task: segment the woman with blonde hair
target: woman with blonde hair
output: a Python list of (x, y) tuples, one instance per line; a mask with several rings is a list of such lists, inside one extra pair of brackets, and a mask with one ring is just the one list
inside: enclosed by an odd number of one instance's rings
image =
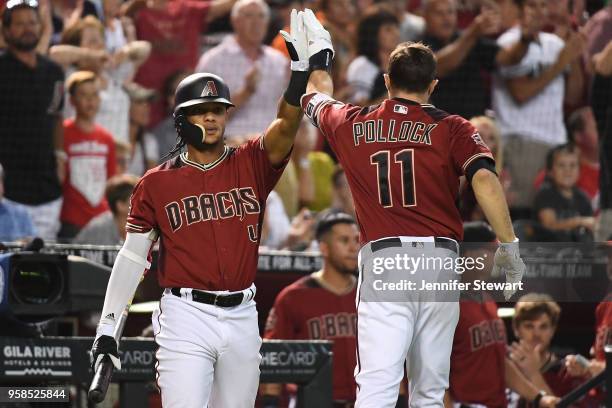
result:
[[(505, 193), (508, 204), (512, 204), (512, 197), (509, 190), (511, 181), (508, 171), (504, 169), (503, 160), (503, 143), (501, 139), (501, 133), (495, 120), (488, 116), (482, 115), (470, 118), (470, 122), (477, 130), (483, 143), (487, 145), (491, 151), (495, 160), (496, 166), (496, 170)], [(477, 203), (471, 186), (465, 185), (463, 189), (461, 207), (461, 213), (464, 221), (476, 221), (485, 219), (484, 215)]]

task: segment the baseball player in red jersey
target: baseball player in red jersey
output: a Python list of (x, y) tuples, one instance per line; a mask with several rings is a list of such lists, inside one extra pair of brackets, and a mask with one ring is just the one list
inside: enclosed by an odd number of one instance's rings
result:
[(92, 350), (94, 370), (106, 356), (120, 368), (116, 341), (112, 336), (116, 322), (132, 296), (145, 269), (150, 268), (147, 259), (152, 244), (159, 238), (158, 284), (165, 289), (158, 310), (152, 315), (155, 339), (159, 347), (157, 354), (157, 379), (164, 407), (178, 408), (227, 407), (253, 407), (258, 386), (261, 338), (258, 329), (254, 281), (261, 227), (266, 199), (286, 165), (302, 115), (299, 103), (307, 82), (310, 56), (322, 52), (308, 46), (301, 15), (294, 10), (292, 16), (291, 33), (284, 33), (292, 59), (292, 74), (286, 91), (279, 105), (277, 117), (262, 136), (237, 148), (225, 146), (223, 135), (231, 105), (229, 91), (222, 78), (209, 74), (194, 74), (181, 81), (175, 93), (175, 124), (180, 140), (174, 152), (186, 143), (187, 151), (146, 173), (136, 187), (132, 196), (125, 243), (117, 256), (108, 286), (101, 318)]
[[(508, 297), (519, 289), (524, 269), (502, 188), (496, 175), (492, 155), (472, 125), (461, 117), (444, 112), (427, 103), (437, 83), (435, 78), (436, 62), (432, 51), (422, 44), (402, 43), (392, 52), (385, 81), (390, 97), (377, 106), (361, 107), (342, 103), (331, 98), (333, 87), (330, 75), (322, 70), (312, 71), (302, 105), (306, 114), (325, 136), (343, 167), (354, 199), (362, 243), (359, 265), (357, 356), (356, 380), (358, 386), (356, 407), (394, 407), (405, 361), (409, 378), (410, 405), (414, 407), (443, 407), (444, 389), (448, 388), (449, 362), (454, 330), (458, 319), (459, 307), (457, 302), (421, 302), (416, 293), (410, 302), (361, 301), (362, 282), (376, 280), (375, 261), (382, 259), (375, 252), (397, 247), (414, 260), (421, 247), (431, 250), (438, 256), (457, 257), (455, 240), (462, 237), (462, 225), (455, 201), (458, 195), (459, 178), (465, 175), (475, 191), (476, 198), (501, 242), (495, 257), (496, 273), (506, 273), (507, 283), (503, 293)], [(329, 38), (328, 34), (310, 13), (305, 12), (304, 21), (309, 41)], [(433, 271), (432, 278), (446, 277), (449, 271)], [(414, 251), (406, 250), (412, 244)], [(449, 295), (459, 297), (450, 291)]]
[[(317, 224), (315, 235), (324, 261), (322, 270), (300, 279), (282, 290), (277, 297), (268, 317), (264, 337), (272, 339), (312, 339), (333, 341), (333, 398), (336, 403), (355, 402), (355, 384), (353, 372), (356, 363), (355, 348), (356, 313), (355, 305), (356, 287), (356, 279), (353, 274), (357, 271), (357, 255), (359, 248), (359, 234), (354, 218), (344, 213), (331, 211), (323, 214)], [(275, 384), (269, 384), (264, 391), (269, 400), (274, 400), (273, 396), (279, 394), (279, 387)]]
[[(539, 395), (540, 388), (530, 382), (507, 357), (507, 337), (504, 323), (498, 316), (496, 303), (486, 292), (471, 290), (461, 292), (459, 320), (454, 335), (450, 364), (450, 385), (445, 396), (445, 404), (446, 408), (455, 407), (476, 408), (480, 407), (495, 408), (507, 408), (506, 388), (512, 389), (529, 401), (533, 401), (537, 398), (539, 407), (553, 407), (559, 399), (551, 395)], [(490, 278), (491, 265), (493, 257), (493, 243), (497, 237), (485, 222), (472, 222), (464, 224), (464, 244), (462, 249), (463, 257), (483, 260), (483, 267), (465, 271), (462, 277), (462, 282), (472, 282), (478, 279), (486, 280)]]

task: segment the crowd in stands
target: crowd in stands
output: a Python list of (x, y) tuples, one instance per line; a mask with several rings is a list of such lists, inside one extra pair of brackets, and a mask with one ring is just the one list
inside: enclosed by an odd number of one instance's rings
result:
[[(496, 159), (496, 165), (519, 236), (523, 241), (590, 242), (612, 240), (612, 0), (251, 0), (0, 0), (2, 23), (0, 42), (0, 241), (20, 241), (37, 236), (49, 241), (97, 244), (119, 244), (123, 241), (131, 191), (143, 174), (165, 160), (177, 141), (172, 114), (174, 89), (180, 80), (194, 71), (219, 74), (229, 86), (234, 105), (224, 137), (234, 147), (262, 133), (273, 118), (290, 74), (287, 50), (278, 30), (287, 28), (290, 9), (312, 7), (331, 34), (336, 52), (333, 70), (336, 100), (363, 105), (376, 104), (387, 97), (383, 78), (389, 54), (401, 41), (422, 41), (437, 53), (439, 83), (430, 101), (439, 108), (470, 120)], [(354, 217), (355, 211), (345, 176), (323, 136), (306, 120), (301, 124), (289, 164), (267, 203), (261, 245), (268, 249), (317, 250), (316, 215), (331, 208)], [(498, 361), (496, 374), (482, 379), (500, 392), (490, 397), (502, 399), (506, 386), (530, 395), (522, 378), (554, 395), (575, 387), (575, 378), (585, 378), (599, 373), (604, 355), (599, 352), (587, 363), (573, 356), (560, 358), (548, 349), (561, 311), (551, 299), (529, 294), (517, 307), (513, 327), (518, 341), (505, 356), (506, 332), (498, 326), (495, 302), (477, 309), (489, 330), (499, 329), (490, 342), (504, 345), (485, 350)], [(465, 222), (481, 222), (485, 218), (466, 182), (458, 202)], [(462, 351), (470, 334), (460, 332), (468, 323), (459, 320), (452, 363), (463, 368)], [(462, 400), (469, 387), (452, 381), (448, 399)], [(493, 241), (480, 225), (474, 242)], [(526, 47), (525, 55), (517, 60), (512, 46)]]

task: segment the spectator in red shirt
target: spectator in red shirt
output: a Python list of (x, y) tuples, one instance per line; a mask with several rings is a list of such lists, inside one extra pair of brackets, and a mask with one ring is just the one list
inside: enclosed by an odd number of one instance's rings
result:
[[(209, 1), (191, 0), (130, 0), (123, 5), (123, 13), (133, 18), (138, 39), (150, 42), (152, 46), (152, 51), (150, 57), (140, 68), (136, 76), (136, 82), (148, 88), (154, 89), (161, 94), (164, 82), (171, 74), (180, 69), (193, 70), (197, 62), (200, 52), (200, 35), (211, 21), (229, 13), (236, 0), (213, 0)], [(151, 126), (155, 125), (163, 119), (166, 113), (162, 101), (158, 100), (152, 107)]]
[(89, 71), (77, 71), (70, 76), (67, 81), (67, 89), (70, 96), (70, 103), (75, 107), (76, 117), (64, 120), (64, 149), (68, 157), (67, 166), (67, 173), (63, 186), (63, 195), (64, 199), (60, 219), (63, 224), (57, 238), (72, 239), (92, 218), (110, 209), (104, 195), (107, 179), (114, 175), (116, 166), (114, 142), (112, 136), (104, 129), (95, 123), (95, 118), (100, 105), (99, 87), (96, 74)]

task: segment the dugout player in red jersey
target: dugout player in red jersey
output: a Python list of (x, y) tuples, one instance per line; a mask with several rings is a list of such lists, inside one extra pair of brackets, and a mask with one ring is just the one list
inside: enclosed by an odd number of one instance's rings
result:
[[(512, 324), (514, 333), (517, 340), (509, 348), (508, 356), (510, 360), (530, 382), (543, 391), (560, 396), (566, 395), (586, 381), (586, 377), (574, 378), (568, 371), (565, 365), (565, 358), (558, 355), (551, 349), (551, 343), (556, 331), (561, 311), (560, 307), (549, 295), (531, 292), (520, 297), (516, 303)], [(600, 405), (592, 395), (587, 394), (571, 405), (575, 408), (588, 408)], [(525, 406), (529, 404), (530, 399), (522, 396), (517, 406)]]
[[(361, 107), (342, 103), (331, 98), (333, 85), (330, 75), (324, 70), (312, 71), (302, 105), (306, 114), (325, 136), (345, 171), (354, 200), (362, 245), (359, 264), (357, 355), (356, 381), (358, 386), (356, 408), (394, 407), (406, 361), (409, 380), (410, 406), (415, 407), (443, 407), (443, 399), (448, 380), (453, 333), (458, 319), (459, 307), (457, 302), (420, 302), (361, 301), (362, 282), (377, 279), (372, 267), (377, 259), (374, 254), (377, 250), (398, 247), (403, 251), (406, 242), (415, 249), (404, 253), (414, 258), (418, 248), (426, 246), (434, 251), (456, 254), (456, 240), (462, 238), (462, 223), (455, 202), (458, 195), (459, 179), (464, 174), (473, 187), (477, 200), (501, 243), (495, 255), (495, 273), (506, 274), (507, 284), (503, 294), (508, 298), (519, 288), (525, 266), (520, 258), (517, 238), (514, 233), (503, 191), (495, 171), (492, 155), (474, 128), (467, 120), (435, 108), (427, 102), (438, 82), (435, 78), (436, 62), (432, 50), (419, 43), (402, 43), (391, 53), (385, 83), (390, 97), (377, 106)], [(325, 40), (330, 36), (306, 10), (304, 20), (309, 41)], [(431, 276), (443, 276), (439, 270)]]
[[(356, 287), (357, 256), (359, 248), (359, 232), (354, 219), (350, 215), (332, 210), (322, 214), (317, 224), (315, 233), (323, 261), (322, 269), (298, 280), (281, 291), (277, 297), (267, 319), (264, 337), (271, 339), (309, 339), (333, 341), (333, 399), (337, 404), (355, 401), (355, 384), (353, 372), (356, 363), (355, 348), (356, 311), (355, 307)], [(267, 384), (263, 392), (268, 402), (266, 406), (271, 406), (280, 392), (280, 384)]]
[(153, 316), (154, 335), (159, 348), (157, 352), (157, 378), (163, 406), (173, 408), (232, 407), (253, 407), (258, 386), (261, 338), (258, 329), (254, 281), (261, 227), (266, 199), (285, 167), (302, 116), (299, 101), (305, 90), (309, 69), (317, 69), (309, 63), (309, 56), (322, 52), (308, 46), (301, 15), (292, 10), (291, 34), (283, 32), (292, 58), (292, 73), (288, 87), (279, 105), (277, 117), (262, 136), (237, 148), (226, 146), (223, 136), (231, 102), (228, 88), (220, 77), (205, 73), (192, 75), (181, 81), (176, 90), (174, 116), (180, 142), (175, 149), (186, 143), (187, 151), (146, 173), (135, 188), (128, 217), (126, 240), (117, 257), (108, 285), (101, 319), (92, 350), (94, 371), (103, 359), (110, 358), (116, 367), (120, 367), (116, 341), (112, 336), (117, 320), (133, 295), (144, 270), (150, 268), (147, 259), (151, 246), (160, 237), (158, 272), (159, 284), (165, 289), (158, 309)]
[[(445, 396), (445, 408), (451, 408), (459, 406), (463, 408), (477, 407), (500, 408), (507, 408), (506, 388), (510, 388), (529, 401), (537, 401), (536, 407), (553, 407), (559, 400), (556, 396), (540, 394), (540, 388), (526, 378), (507, 356), (507, 337), (504, 323), (498, 316), (497, 304), (487, 293), (480, 290), (466, 290), (461, 292), (459, 321), (454, 333), (450, 371), (450, 385)], [(490, 226), (483, 222), (479, 221), (464, 224), (464, 236), (462, 248), (462, 256), (467, 259), (480, 260), (482, 267), (466, 269), (462, 277), (462, 283), (473, 282), (480, 279), (486, 281), (490, 279), (494, 247), (496, 237)]]

